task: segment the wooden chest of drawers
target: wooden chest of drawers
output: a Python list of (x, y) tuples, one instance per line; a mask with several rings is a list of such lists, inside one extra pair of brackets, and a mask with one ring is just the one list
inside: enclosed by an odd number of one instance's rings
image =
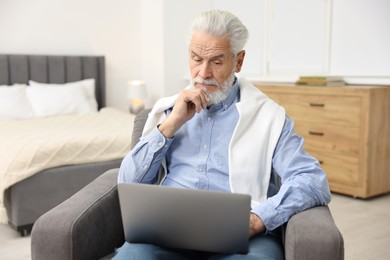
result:
[(268, 85), (254, 84), (270, 97), (285, 108), (287, 113), (295, 122), (295, 129), (298, 134), (304, 137), (305, 149), (319, 160), (327, 175), (331, 191), (362, 198), (366, 198), (388, 192), (390, 191), (390, 87), (358, 86), (332, 87), (316, 87), (284, 85)]

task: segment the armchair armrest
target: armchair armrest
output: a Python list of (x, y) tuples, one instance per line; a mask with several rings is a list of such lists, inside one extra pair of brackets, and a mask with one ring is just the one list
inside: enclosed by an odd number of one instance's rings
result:
[(335, 224), (329, 208), (326, 206), (318, 206), (299, 213), (291, 217), (287, 224), (285, 232), (285, 260), (324, 259), (344, 259), (344, 244), (342, 235)]
[(73, 196), (48, 212), (39, 218), (33, 226), (31, 242), (32, 252), (32, 259), (98, 259), (113, 252), (115, 248), (121, 246), (124, 241), (124, 237), (117, 190), (117, 179), (118, 169), (114, 169), (108, 171), (96, 179)]

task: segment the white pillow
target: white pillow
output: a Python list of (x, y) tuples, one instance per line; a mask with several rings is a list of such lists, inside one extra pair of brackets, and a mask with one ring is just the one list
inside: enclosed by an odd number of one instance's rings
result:
[(30, 80), (28, 84), (32, 87), (56, 87), (67, 86), (83, 88), (85, 91), (86, 96), (88, 103), (90, 107), (92, 112), (97, 112), (98, 107), (97, 102), (95, 96), (95, 79), (84, 79), (84, 80), (62, 84), (53, 84), (41, 83)]
[(84, 114), (96, 112), (91, 107), (87, 99), (87, 95), (85, 89), (78, 86), (68, 86), (62, 85), (57, 87), (49, 86), (43, 86), (27, 87), (26, 92), (29, 100), (36, 116), (40, 117), (44, 117), (57, 115), (74, 114)]
[(0, 118), (19, 119), (24, 119), (33, 117), (34, 113), (29, 101), (26, 95), (26, 85), (22, 84), (16, 84), (12, 86), (0, 86)]

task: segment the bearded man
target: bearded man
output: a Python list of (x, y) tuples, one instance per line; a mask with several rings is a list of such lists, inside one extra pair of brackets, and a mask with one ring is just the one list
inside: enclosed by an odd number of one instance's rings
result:
[[(318, 205), (326, 205), (330, 200), (330, 193), (326, 177), (317, 160), (304, 151), (302, 138), (296, 135), (293, 122), (285, 113), (284, 109), (269, 98), (247, 80), (235, 76), (242, 68), (245, 56), (244, 46), (248, 37), (248, 31), (237, 17), (227, 12), (215, 10), (203, 13), (192, 22), (189, 50), (189, 64), (191, 75), (191, 85), (175, 96), (161, 99), (155, 105), (149, 115), (141, 139), (134, 148), (123, 160), (117, 182), (153, 183), (157, 182), (159, 169), (163, 166), (165, 175), (159, 185), (183, 188), (243, 193), (250, 194), (252, 198), (249, 226), (250, 226), (249, 254), (222, 255), (204, 252), (163, 248), (155, 245), (125, 243), (117, 252), (115, 259), (219, 259), (230, 258), (267, 259), (285, 259), (279, 229), (293, 214)], [(282, 183), (279, 190), (272, 172), (279, 175)]]

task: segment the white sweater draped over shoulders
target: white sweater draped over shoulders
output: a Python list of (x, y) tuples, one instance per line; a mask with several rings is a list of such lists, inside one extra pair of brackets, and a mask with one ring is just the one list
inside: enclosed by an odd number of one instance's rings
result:
[[(231, 192), (247, 194), (251, 195), (252, 199), (252, 208), (267, 199), (267, 195), (272, 167), (272, 160), (273, 154), (284, 125), (285, 117), (285, 110), (248, 81), (240, 76), (239, 80), (240, 92), (240, 101), (235, 104), (239, 114), (239, 119), (232, 136), (229, 146), (228, 161), (229, 159), (229, 179)], [(164, 98), (157, 101), (150, 113), (147, 120), (142, 135), (146, 135), (166, 118), (165, 110), (171, 108), (175, 103), (178, 95)], [(163, 166), (166, 167), (164, 161)]]

